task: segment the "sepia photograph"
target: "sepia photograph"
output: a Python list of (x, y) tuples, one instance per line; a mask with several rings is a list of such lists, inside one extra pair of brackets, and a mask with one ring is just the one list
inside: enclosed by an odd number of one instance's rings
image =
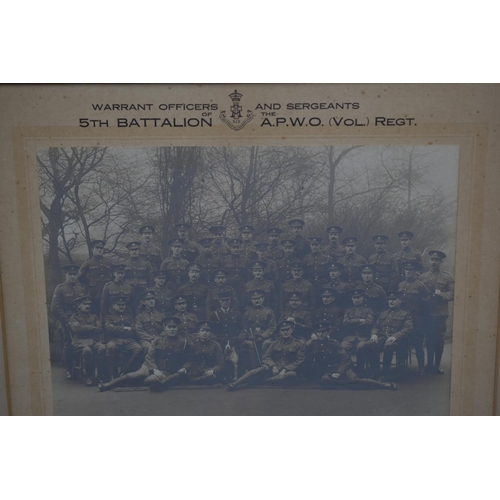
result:
[(459, 145), (378, 145), (264, 146), (90, 147), (39, 147), (35, 153), (38, 171), (54, 409), (54, 415), (446, 415), (450, 414), (459, 152)]

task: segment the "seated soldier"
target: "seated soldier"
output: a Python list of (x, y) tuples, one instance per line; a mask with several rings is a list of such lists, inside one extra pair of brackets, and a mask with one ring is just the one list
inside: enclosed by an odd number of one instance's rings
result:
[(211, 282), (215, 284), (208, 289), (206, 301), (206, 317), (208, 318), (213, 310), (219, 307), (218, 293), (222, 291), (231, 290), (232, 306), (239, 309), (239, 301), (236, 292), (233, 287), (227, 285), (227, 271), (224, 269), (216, 269), (213, 273)]
[(121, 296), (113, 296), (111, 300), (112, 302), (112, 313), (105, 315), (104, 326), (106, 345), (106, 359), (109, 379), (112, 381), (116, 373), (116, 360), (118, 355), (123, 353), (126, 360), (121, 373), (127, 373), (136, 369), (142, 352), (142, 349), (135, 339), (134, 324), (133, 316), (127, 310), (127, 297)]
[(394, 352), (396, 352), (396, 358), (397, 372), (401, 372), (406, 360), (408, 348), (407, 340), (412, 330), (413, 326), (411, 313), (401, 308), (401, 294), (397, 291), (390, 291), (388, 294), (388, 302), (389, 308), (382, 312), (371, 331), (372, 335), (371, 340), (379, 344), (379, 350), (383, 350), (383, 378), (380, 380), (386, 380), (389, 375), (391, 365)]
[(322, 321), (327, 321), (331, 323), (333, 336), (338, 340), (341, 338), (341, 332), (344, 312), (337, 304), (338, 294), (336, 290), (327, 285), (321, 289), (321, 305), (313, 311), (312, 316), (315, 323)]
[[(350, 292), (351, 299), (353, 306), (345, 311), (343, 321), (344, 338), (341, 343), (342, 347), (350, 355), (356, 354), (356, 368), (358, 375), (363, 374), (365, 369), (365, 363), (374, 364), (374, 353), (377, 351), (376, 344), (370, 337), (370, 330), (373, 324), (373, 311), (364, 305), (365, 291), (363, 287), (359, 286)], [(377, 370), (378, 362), (376, 366), (370, 366), (373, 371)]]
[(232, 390), (244, 383), (250, 384), (262, 381), (269, 383), (277, 383), (294, 382), (297, 377), (297, 369), (305, 359), (306, 349), (304, 342), (293, 337), (294, 324), (290, 321), (283, 321), (278, 324), (277, 329), (281, 338), (272, 342), (263, 356), (261, 366), (248, 372), (234, 382), (228, 385), (228, 390)]
[(155, 306), (155, 292), (152, 290), (147, 290), (140, 295), (140, 303), (141, 311), (136, 315), (135, 322), (135, 331), (140, 344), (143, 349), (144, 355), (146, 355), (153, 339), (161, 333), (162, 329), (162, 321), (166, 315), (158, 311)]
[(242, 365), (246, 368), (255, 368), (259, 366), (258, 359), (271, 342), (270, 339), (274, 332), (276, 327), (276, 319), (273, 311), (263, 305), (264, 299), (264, 291), (260, 290), (254, 290), (251, 295), (252, 304), (243, 315), (243, 330), (239, 338), (241, 346)]
[(207, 321), (201, 321), (197, 323), (198, 338), (192, 345), (191, 351), (188, 360), (183, 366), (187, 371), (190, 383), (211, 385), (220, 381), (220, 377), (224, 366), (224, 359), (222, 350), (220, 345), (211, 338), (212, 330), (212, 325)]
[(196, 326), (198, 322), (198, 317), (193, 313), (188, 312), (188, 306), (187, 297), (182, 295), (177, 295), (172, 298), (172, 303), (174, 307), (174, 312), (173, 316), (178, 317), (180, 321), (178, 328), (178, 332), (179, 336), (186, 339), (191, 345), (196, 340), (195, 336)]
[(83, 357), (83, 365), (87, 379), (85, 385), (90, 386), (95, 383), (95, 371), (94, 354), (96, 354), (98, 378), (101, 378), (104, 371), (104, 367), (106, 348), (101, 338), (102, 334), (102, 329), (100, 321), (96, 314), (91, 314), (92, 298), (87, 295), (76, 298), (75, 301), (77, 312), (72, 315), (69, 321), (69, 325), (72, 333), (72, 343), (74, 356), (81, 354)]
[(311, 366), (311, 377), (313, 381), (319, 381), (324, 388), (330, 388), (338, 384), (348, 384), (359, 383), (364, 384), (369, 388), (376, 388), (397, 389), (396, 384), (376, 381), (368, 378), (358, 378), (351, 368), (351, 361), (350, 357), (342, 347), (340, 343), (331, 336), (331, 324), (327, 321), (322, 321), (315, 324), (315, 334), (313, 334), (312, 339), (308, 344), (308, 360)]
[(134, 287), (130, 284), (125, 282), (125, 264), (115, 264), (111, 266), (111, 271), (113, 275), (113, 280), (104, 285), (102, 292), (100, 307), (101, 317), (102, 323), (104, 324), (106, 315), (113, 313), (113, 297), (120, 296), (126, 300), (126, 309), (127, 313), (132, 314), (135, 306), (136, 298), (135, 300)]
[(110, 390), (115, 387), (141, 381), (146, 385), (150, 385), (152, 390), (161, 390), (177, 383), (181, 383), (186, 377), (187, 370), (183, 366), (187, 361), (190, 347), (186, 340), (181, 339), (178, 335), (177, 328), (180, 322), (178, 318), (170, 316), (163, 319), (162, 323), (163, 327), (162, 333), (151, 342), (151, 346), (144, 362), (139, 370), (121, 376), (108, 383), (99, 385), (99, 390), (102, 391)]
[(290, 297), (288, 303), (288, 307), (282, 312), (280, 320), (294, 321), (295, 323), (294, 335), (299, 338), (304, 340), (310, 337), (312, 329), (312, 318), (310, 312), (302, 308), (302, 294), (299, 292), (294, 292)]

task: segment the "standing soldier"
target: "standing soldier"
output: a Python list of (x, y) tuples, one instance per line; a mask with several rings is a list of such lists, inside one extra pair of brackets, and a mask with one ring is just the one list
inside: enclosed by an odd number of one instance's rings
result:
[(236, 381), (228, 385), (228, 390), (234, 390), (243, 383), (250, 383), (262, 380), (273, 383), (278, 382), (295, 381), (297, 377), (297, 370), (304, 361), (306, 354), (306, 348), (304, 342), (293, 337), (294, 325), (292, 321), (283, 321), (278, 324), (279, 338), (271, 343), (262, 358), (262, 365), (246, 373)]
[(145, 307), (136, 315), (135, 322), (135, 331), (145, 355), (151, 345), (152, 340), (160, 334), (162, 330), (162, 321), (166, 315), (155, 308), (155, 292), (151, 290), (148, 290), (140, 296), (141, 304)]
[(278, 305), (277, 293), (274, 284), (270, 281), (264, 279), (264, 275), (267, 264), (262, 261), (254, 261), (249, 265), (249, 269), (253, 276), (253, 279), (244, 284), (242, 295), (242, 304), (243, 308), (250, 305), (251, 301), (250, 297), (253, 290), (263, 290), (265, 295), (264, 305), (272, 309), (277, 315)]
[(350, 291), (350, 294), (353, 306), (345, 311), (343, 319), (343, 327), (345, 334), (341, 344), (348, 354), (352, 355), (356, 353), (356, 367), (358, 375), (361, 375), (364, 371), (366, 363), (370, 364), (373, 371), (378, 371), (378, 362), (375, 364), (375, 354), (377, 350), (376, 342), (371, 338), (370, 331), (373, 325), (373, 311), (364, 305), (365, 292), (364, 288), (360, 286)]
[(268, 244), (269, 242), (268, 251), (268, 257), (275, 262), (277, 262), (282, 259), (285, 255), (283, 248), (279, 244), (279, 237), (283, 230), (277, 227), (267, 228), (266, 232), (268, 235)]
[(134, 288), (134, 293), (138, 296), (145, 291), (148, 287), (152, 285), (153, 281), (152, 277), (153, 269), (151, 265), (148, 261), (143, 260), (139, 257), (140, 247), (141, 246), (140, 242), (133, 241), (128, 243), (126, 247), (129, 251), (130, 256), (128, 260), (125, 261), (125, 282), (133, 286)]
[(240, 296), (243, 285), (247, 279), (247, 268), (250, 262), (247, 257), (241, 255), (242, 240), (238, 238), (227, 240), (230, 247), (231, 254), (223, 258), (223, 266), (228, 272), (228, 284), (232, 286), (236, 291), (237, 295)]
[(311, 252), (305, 256), (304, 261), (307, 267), (305, 276), (313, 285), (316, 297), (318, 295), (322, 284), (323, 276), (324, 266), (328, 261), (328, 257), (321, 250), (321, 246), (322, 238), (317, 236), (309, 238)]
[(196, 258), (200, 255), (200, 251), (199, 247), (196, 242), (189, 239), (189, 230), (191, 229), (191, 225), (183, 222), (175, 224), (175, 228), (177, 229), (178, 237), (183, 240), (183, 247), (181, 255), (184, 259), (188, 260), (190, 263), (195, 262)]
[(151, 288), (155, 293), (155, 306), (157, 310), (163, 313), (168, 314), (172, 312), (171, 300), (174, 295), (174, 293), (171, 289), (166, 286), (167, 276), (167, 271), (163, 270), (158, 270), (153, 272), (153, 274), (155, 285)]
[(293, 321), (295, 326), (294, 330), (294, 334), (298, 337), (304, 340), (309, 338), (312, 330), (312, 320), (311, 313), (302, 307), (302, 294), (299, 292), (294, 292), (290, 297), (287, 307), (282, 311), (280, 320)]
[(197, 316), (194, 314), (187, 311), (187, 297), (181, 295), (177, 295), (172, 298), (172, 303), (174, 307), (174, 312), (173, 316), (178, 317), (180, 321), (178, 328), (179, 335), (190, 343), (194, 342), (194, 334), (198, 320)]
[(190, 306), (190, 312), (195, 313), (198, 319), (205, 319), (207, 294), (208, 290), (208, 286), (200, 282), (202, 270), (201, 264), (191, 263), (186, 266), (188, 277), (188, 282), (177, 289), (177, 294), (188, 298), (188, 303)]
[(425, 306), (430, 299), (430, 291), (422, 282), (416, 279), (415, 275), (417, 270), (421, 269), (419, 263), (415, 261), (404, 261), (401, 265), (405, 275), (405, 280), (398, 284), (398, 291), (400, 295), (401, 303), (402, 308), (410, 312), (412, 319), (412, 330), (407, 339), (410, 345), (415, 347), (420, 376), (424, 374), (424, 352), (423, 348), (424, 334), (424, 328), (423, 319)]
[(248, 258), (250, 262), (251, 261), (257, 260), (257, 255), (255, 246), (255, 242), (253, 240), (253, 236), (256, 229), (251, 225), (247, 224), (239, 227), (242, 243), (242, 249), (241, 254)]
[(227, 271), (224, 269), (218, 269), (213, 273), (213, 277), (212, 281), (215, 285), (208, 289), (206, 301), (206, 317), (208, 318), (211, 312), (219, 306), (218, 293), (229, 290), (231, 293), (232, 303), (233, 307), (239, 309), (240, 305), (236, 292), (233, 287), (227, 285)]
[(51, 315), (53, 319), (59, 322), (62, 334), (63, 344), (63, 356), (66, 368), (66, 378), (70, 380), (73, 360), (72, 353), (72, 341), (69, 321), (71, 317), (76, 311), (76, 307), (75, 298), (86, 296), (86, 292), (83, 286), (77, 282), (77, 277), (79, 265), (67, 265), (62, 267), (65, 274), (65, 282), (56, 286), (54, 292), (51, 305)]
[(313, 286), (309, 281), (303, 279), (305, 265), (302, 261), (291, 263), (292, 279), (282, 285), (280, 293), (280, 302), (281, 310), (283, 310), (288, 302), (292, 293), (296, 292), (300, 292), (302, 293), (304, 308), (309, 309), (307, 310), (314, 308), (315, 304), (315, 300)]
[(344, 310), (350, 307), (352, 303), (349, 294), (351, 288), (349, 284), (341, 280), (341, 276), (344, 270), (344, 266), (337, 262), (331, 262), (324, 265), (328, 275), (328, 279), (323, 287), (329, 287), (334, 289), (337, 294), (336, 300), (338, 307)]
[(292, 263), (301, 262), (301, 260), (295, 256), (295, 240), (288, 239), (286, 240), (281, 240), (281, 244), (284, 252), (284, 257), (277, 262), (278, 269), (279, 283), (282, 285), (288, 281), (292, 279), (292, 275), (291, 268)]
[(162, 321), (163, 329), (161, 335), (153, 340), (144, 362), (138, 371), (125, 374), (114, 380), (108, 383), (99, 385), (99, 391), (104, 391), (113, 389), (115, 387), (135, 382), (142, 381), (153, 389), (158, 390), (164, 389), (176, 383), (182, 382), (186, 375), (186, 369), (182, 367), (186, 362), (189, 355), (189, 345), (186, 340), (179, 338), (177, 328), (180, 319), (173, 317), (167, 317)]
[(112, 279), (111, 270), (111, 261), (103, 257), (105, 244), (104, 240), (95, 240), (91, 242), (92, 257), (85, 261), (80, 268), (78, 276), (79, 281), (85, 286), (87, 286), (88, 293), (92, 301), (92, 309), (95, 314), (99, 314), (101, 296), (104, 285)]
[(221, 373), (224, 367), (224, 358), (221, 346), (211, 338), (212, 332), (212, 325), (207, 321), (202, 321), (197, 323), (196, 327), (198, 331), (198, 338), (193, 344), (188, 360), (184, 365), (187, 371), (189, 379), (192, 383), (198, 383), (210, 385), (216, 383), (220, 380)]
[(365, 303), (368, 308), (372, 309), (374, 316), (374, 320), (375, 322), (378, 316), (387, 306), (387, 298), (386, 293), (382, 287), (376, 284), (373, 280), (375, 270), (373, 265), (368, 264), (361, 267), (361, 276), (362, 280), (360, 286), (365, 289)]
[(297, 258), (302, 259), (310, 252), (310, 247), (309, 243), (302, 235), (303, 228), (305, 224), (304, 220), (298, 219), (294, 219), (289, 221), (288, 225), (293, 235), (292, 239), (295, 241), (295, 254)]
[(127, 297), (114, 295), (111, 299), (112, 309), (110, 313), (106, 314), (103, 322), (106, 342), (106, 360), (108, 371), (109, 379), (112, 380), (116, 373), (116, 361), (118, 353), (124, 353), (126, 362), (121, 373), (127, 373), (137, 368), (137, 362), (139, 361), (142, 351), (142, 347), (135, 341), (134, 319), (131, 313), (127, 309), (128, 301)]
[(161, 265), (161, 270), (166, 270), (169, 276), (168, 287), (176, 291), (184, 281), (186, 268), (189, 263), (187, 260), (182, 257), (182, 249), (184, 240), (177, 238), (173, 238), (168, 241), (168, 243), (171, 247), (172, 255), (164, 260)]
[(444, 346), (444, 339), (446, 331), (446, 324), (449, 313), (447, 303), (454, 300), (454, 294), (455, 282), (451, 274), (440, 269), (442, 261), (447, 255), (443, 252), (435, 250), (430, 250), (428, 254), (430, 258), (430, 270), (420, 276), (420, 280), (427, 286), (430, 291), (431, 295), (426, 316), (426, 330), (427, 364), (428, 370), (438, 374), (444, 373), (440, 367)]
[(209, 230), (213, 237), (212, 246), (212, 251), (213, 255), (221, 259), (226, 256), (230, 254), (229, 248), (226, 244), (224, 238), (226, 230), (225, 226), (221, 225), (216, 225), (209, 228)]
[(410, 246), (411, 241), (414, 237), (414, 233), (410, 231), (400, 231), (398, 235), (401, 245), (401, 250), (396, 253), (395, 257), (397, 261), (399, 276), (400, 274), (400, 280), (404, 280), (404, 271), (402, 268), (402, 263), (409, 260), (418, 262), (423, 268), (423, 263), (421, 254), (418, 250), (414, 249)]
[(195, 263), (200, 264), (203, 270), (202, 275), (202, 281), (209, 286), (213, 286), (213, 272), (218, 269), (222, 268), (222, 259), (214, 255), (212, 251), (212, 246), (213, 238), (205, 238), (198, 241), (201, 247), (201, 254), (195, 259)]
[(368, 263), (374, 266), (374, 279), (375, 283), (383, 288), (386, 293), (390, 289), (396, 289), (400, 279), (397, 260), (395, 256), (390, 253), (386, 250), (388, 238), (388, 236), (379, 234), (372, 237), (372, 241), (374, 242), (376, 253), (370, 256), (368, 260)]
[(346, 249), (346, 254), (337, 261), (344, 266), (342, 279), (352, 287), (350, 288), (354, 288), (360, 283), (361, 279), (360, 271), (361, 267), (367, 264), (366, 259), (360, 255), (356, 253), (356, 246), (358, 241), (358, 237), (348, 237), (341, 240)]
[(328, 236), (329, 244), (323, 248), (323, 253), (327, 255), (330, 262), (336, 262), (340, 258), (344, 256), (346, 252), (345, 248), (339, 244), (339, 237), (343, 230), (342, 226), (329, 226), (326, 230)]
[(256, 252), (258, 257), (257, 260), (264, 262), (266, 265), (264, 274), (264, 278), (269, 281), (273, 283), (277, 289), (279, 280), (278, 269), (276, 262), (268, 257), (268, 243), (255, 243)]
[[(388, 302), (389, 308), (382, 312), (371, 331), (371, 340), (375, 342), (378, 346), (377, 352), (383, 351), (383, 377), (380, 381), (386, 381), (389, 375), (391, 365), (394, 352), (396, 352), (396, 358), (397, 372), (400, 372), (404, 366), (407, 355), (407, 338), (410, 334), (413, 326), (412, 319), (410, 312), (401, 308), (400, 294), (396, 291), (390, 291), (388, 294)], [(378, 375), (379, 367), (379, 363), (377, 363), (377, 368), (376, 375)]]
[(141, 236), (142, 241), (140, 245), (139, 256), (142, 260), (148, 261), (153, 269), (154, 270), (158, 270), (160, 266), (163, 259), (160, 250), (157, 246), (153, 244), (153, 235), (156, 231), (154, 226), (150, 225), (146, 225), (139, 228), (139, 232)]
[(69, 323), (72, 334), (73, 355), (82, 355), (84, 368), (87, 378), (86, 383), (87, 387), (95, 384), (95, 372), (94, 355), (96, 355), (98, 378), (101, 378), (104, 371), (106, 347), (102, 340), (102, 326), (97, 315), (91, 313), (91, 307), (92, 301), (90, 296), (82, 296), (75, 299), (75, 304), (78, 311), (71, 316)]
[(111, 271), (113, 275), (113, 281), (108, 282), (103, 288), (100, 307), (101, 315), (103, 326), (105, 317), (112, 312), (112, 299), (118, 296), (123, 297), (126, 302), (126, 310), (128, 314), (132, 314), (136, 305), (136, 300), (133, 287), (131, 284), (125, 283), (125, 264), (115, 264), (111, 266)]
[(331, 325), (331, 332), (332, 338), (340, 339), (344, 313), (343, 309), (336, 304), (338, 295), (335, 289), (332, 288), (327, 285), (322, 288), (321, 299), (322, 303), (318, 308), (314, 309), (312, 316), (314, 323), (326, 321)]

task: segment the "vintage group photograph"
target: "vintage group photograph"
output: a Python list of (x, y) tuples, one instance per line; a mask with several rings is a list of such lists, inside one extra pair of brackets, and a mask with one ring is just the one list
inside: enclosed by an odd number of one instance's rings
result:
[(449, 415), (459, 152), (459, 146), (330, 146), (170, 147), (50, 147), (37, 150), (54, 407), (55, 415)]

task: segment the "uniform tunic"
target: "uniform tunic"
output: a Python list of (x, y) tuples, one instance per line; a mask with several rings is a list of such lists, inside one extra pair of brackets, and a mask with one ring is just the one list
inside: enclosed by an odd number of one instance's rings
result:
[(98, 370), (100, 374), (103, 370), (106, 351), (106, 347), (102, 340), (102, 328), (101, 323), (97, 315), (89, 313), (87, 314), (79, 312), (72, 315), (69, 322), (73, 337), (72, 342), (73, 348), (75, 353), (82, 353), (85, 361), (85, 368), (89, 378), (94, 378), (93, 367), (93, 353), (96, 354)]
[(138, 313), (135, 319), (135, 330), (140, 343), (143, 348), (148, 347), (153, 339), (161, 334), (162, 330), (162, 321), (166, 315), (155, 308), (148, 310), (144, 309), (142, 312)]
[(184, 241), (183, 248), (181, 254), (182, 257), (187, 260), (191, 263), (195, 261), (200, 255), (200, 249), (197, 243), (191, 240), (185, 239)]
[(222, 259), (211, 252), (204, 252), (197, 257), (194, 262), (200, 264), (203, 268), (201, 276), (202, 281), (208, 285), (212, 285), (213, 281), (212, 277), (215, 270), (223, 267)]
[(238, 309), (239, 307), (239, 301), (237, 297), (236, 292), (233, 287), (223, 284), (225, 285), (216, 285), (209, 288), (207, 292), (206, 303), (206, 317), (208, 318), (211, 312), (219, 307), (220, 303), (218, 297), (218, 293), (224, 291), (231, 291), (231, 307)]
[(74, 301), (77, 297), (80, 297), (86, 295), (85, 287), (76, 282), (74, 283), (64, 283), (57, 285), (53, 294), (51, 306), (51, 314), (53, 318), (61, 322), (63, 327), (67, 328), (69, 323), (70, 317), (77, 311)]
[(309, 351), (313, 362), (313, 371), (319, 375), (320, 377), (325, 374), (330, 375), (334, 373), (338, 373), (342, 376), (339, 378), (345, 378), (351, 363), (351, 358), (341, 346), (339, 342), (333, 339), (327, 338), (323, 340), (316, 340), (312, 341), (309, 347)]
[(151, 346), (149, 349), (144, 363), (149, 370), (159, 370), (168, 375), (176, 373), (184, 366), (188, 359), (190, 354), (190, 344), (184, 339), (178, 336), (171, 337), (165, 334), (161, 334), (151, 342)]
[(340, 258), (339, 258), (337, 262), (345, 266), (342, 272), (342, 280), (347, 283), (353, 288), (360, 283), (361, 279), (361, 274), (360, 270), (362, 266), (366, 265), (366, 259), (358, 254), (347, 254)]
[(230, 255), (230, 251), (228, 246), (227, 246), (225, 242), (221, 242), (220, 244), (212, 243), (211, 250), (212, 254), (216, 257), (220, 258), (221, 260), (225, 257), (229, 255)]
[(274, 245), (269, 245), (267, 249), (267, 254), (269, 258), (273, 261), (277, 263), (277, 262), (285, 257), (285, 253), (283, 249), (280, 245), (276, 244)]
[(324, 266), (328, 261), (328, 256), (320, 252), (315, 253), (310, 253), (304, 257), (304, 261), (307, 265), (306, 272), (306, 279), (312, 282), (319, 282), (324, 274)]
[(310, 253), (310, 242), (301, 235), (299, 235), (292, 238), (295, 242), (295, 255), (300, 259), (304, 259), (305, 256), (309, 253)]
[(187, 260), (181, 257), (176, 257), (172, 256), (165, 259), (162, 263), (160, 269), (168, 271), (168, 286), (173, 289), (177, 289), (182, 283), (186, 281), (187, 277), (186, 268), (189, 263)]
[[(353, 339), (364, 340), (370, 337), (370, 330), (373, 324), (374, 317), (373, 312), (371, 309), (363, 305), (359, 306), (355, 306), (350, 308), (345, 311), (343, 319), (343, 327), (345, 335), (344, 339), (355, 340)], [(361, 319), (367, 320), (363, 324), (359, 323)]]
[(364, 287), (366, 295), (364, 300), (366, 307), (370, 308), (374, 313), (374, 318), (376, 319), (382, 310), (387, 309), (387, 296), (383, 288), (373, 282), (367, 285), (365, 282), (362, 282), (360, 286)]
[[(243, 329), (252, 330), (253, 335), (256, 340), (260, 338), (265, 339), (270, 338), (273, 334), (276, 328), (276, 320), (274, 312), (269, 308), (263, 306), (257, 307), (250, 306), (244, 314), (243, 319)], [(244, 340), (252, 340), (252, 336), (249, 332), (245, 337)]]
[(194, 314), (186, 311), (187, 312), (181, 313), (177, 312), (173, 315), (181, 320), (180, 324), (178, 326), (178, 334), (179, 336), (188, 340), (188, 342), (194, 342), (194, 334), (196, 329), (196, 325), (198, 321), (198, 317)]
[[(141, 347), (136, 341), (134, 329), (134, 319), (132, 315), (127, 313), (121, 314), (116, 311), (106, 316), (104, 322), (106, 343), (106, 358), (110, 372), (114, 375), (115, 369), (115, 362), (118, 348), (129, 354), (125, 371), (129, 371), (142, 351)], [(131, 330), (126, 330), (125, 327), (131, 327)]]
[(401, 307), (411, 313), (413, 324), (413, 329), (418, 331), (420, 333), (423, 317), (425, 304), (430, 300), (430, 291), (421, 281), (414, 278), (406, 279), (398, 284), (398, 291), (401, 292), (401, 298), (402, 300)]
[(223, 266), (228, 272), (227, 278), (228, 284), (234, 287), (237, 292), (240, 292), (243, 285), (246, 280), (247, 282), (247, 268), (250, 262), (248, 258), (242, 255), (229, 255), (223, 258)]
[(150, 263), (153, 270), (159, 270), (161, 264), (163, 260), (160, 249), (156, 246), (152, 244), (147, 245), (143, 241), (140, 246), (139, 254), (139, 258)]
[(327, 246), (323, 247), (322, 252), (329, 258), (329, 262), (336, 262), (342, 257), (346, 254), (346, 252), (345, 247), (342, 246), (338, 244), (329, 243)]
[(222, 347), (226, 345), (227, 341), (236, 340), (241, 332), (242, 324), (242, 316), (238, 309), (231, 308), (224, 310), (220, 307), (211, 312), (207, 319), (214, 324), (213, 331), (217, 341)]
[(306, 350), (305, 343), (301, 340), (291, 337), (287, 339), (281, 338), (272, 342), (264, 354), (262, 359), (262, 363), (270, 368), (276, 366), (279, 371), (285, 369), (288, 371), (294, 371), (305, 361)]
[(315, 309), (312, 314), (313, 319), (314, 323), (322, 321), (327, 321), (331, 323), (333, 330), (335, 336), (338, 336), (342, 327), (344, 311), (334, 303), (325, 305), (323, 304), (319, 307)]
[(276, 288), (272, 282), (263, 278), (259, 280), (253, 279), (249, 281), (243, 286), (242, 297), (242, 306), (246, 307), (251, 305), (251, 293), (255, 290), (264, 290), (264, 305), (272, 309), (275, 313), (277, 312), (278, 302)]
[[(427, 312), (428, 316), (442, 316), (446, 317), (449, 315), (448, 308), (448, 302), (454, 300), (454, 296), (455, 282), (451, 274), (445, 271), (440, 270), (436, 272), (431, 270), (421, 275), (419, 279), (430, 290), (431, 297), (428, 303)], [(434, 295), (435, 290), (441, 290), (442, 296)]]
[(241, 254), (249, 259), (249, 261), (253, 261), (257, 260), (257, 252), (255, 246), (255, 242), (252, 241), (249, 243), (242, 242), (242, 249)]
[(125, 268), (125, 282), (133, 286), (136, 294), (138, 295), (147, 289), (152, 283), (152, 277), (153, 269), (150, 263), (137, 257), (131, 257), (124, 262)]
[(111, 281), (106, 284), (103, 289), (101, 299), (101, 305), (100, 309), (102, 318), (104, 319), (106, 315), (112, 312), (113, 297), (120, 296), (124, 297), (126, 301), (126, 310), (129, 314), (133, 314), (133, 305), (135, 305), (135, 295), (133, 285), (123, 282), (119, 283), (115, 281)]
[(192, 346), (188, 360), (184, 365), (191, 377), (199, 377), (209, 370), (213, 370), (216, 375), (224, 368), (224, 360), (222, 348), (218, 343), (210, 339), (205, 343), (201, 339), (197, 339)]
[(383, 252), (374, 254), (369, 257), (368, 263), (375, 267), (374, 279), (375, 283), (382, 287), (386, 292), (395, 289), (400, 281), (400, 277), (397, 259), (394, 255), (384, 250)]
[(280, 298), (281, 306), (281, 310), (284, 310), (288, 304), (291, 295), (296, 292), (300, 292), (302, 296), (302, 305), (304, 309), (310, 309), (314, 307), (315, 301), (313, 285), (308, 281), (301, 278), (297, 280), (292, 279), (283, 284), (281, 288)]
[(111, 261), (101, 256), (94, 256), (83, 263), (79, 271), (78, 278), (82, 283), (88, 285), (88, 294), (93, 300), (93, 302), (99, 304), (102, 291), (105, 284), (113, 279), (110, 267), (112, 265)]
[(352, 306), (352, 302), (349, 296), (349, 291), (351, 290), (351, 286), (347, 283), (343, 281), (340, 278), (336, 281), (328, 281), (322, 286), (332, 288), (336, 291), (338, 296), (336, 300), (337, 305), (344, 310)]
[(391, 336), (395, 337), (397, 341), (400, 341), (407, 337), (411, 332), (413, 327), (412, 317), (410, 312), (399, 307), (384, 310), (380, 315), (370, 333), (377, 335), (379, 339), (384, 341)]
[(289, 257), (285, 256), (277, 262), (278, 269), (279, 283), (283, 284), (292, 279), (291, 268), (291, 264), (302, 261), (294, 255)]
[(399, 251), (394, 254), (394, 257), (396, 258), (399, 274), (403, 280), (405, 276), (404, 271), (401, 266), (403, 262), (407, 260), (417, 262), (423, 266), (423, 263), (421, 254), (418, 250), (414, 249), (410, 246), (409, 246), (404, 249), (403, 248)]
[(200, 282), (194, 283), (189, 282), (177, 288), (177, 294), (184, 295), (188, 297), (188, 301), (189, 311), (195, 314), (200, 319), (204, 319), (206, 311), (206, 301), (208, 289), (208, 286)]
[(155, 307), (158, 311), (163, 312), (169, 312), (172, 310), (171, 303), (170, 299), (172, 298), (174, 294), (172, 290), (165, 285), (161, 287), (156, 285), (151, 288), (155, 293)]

